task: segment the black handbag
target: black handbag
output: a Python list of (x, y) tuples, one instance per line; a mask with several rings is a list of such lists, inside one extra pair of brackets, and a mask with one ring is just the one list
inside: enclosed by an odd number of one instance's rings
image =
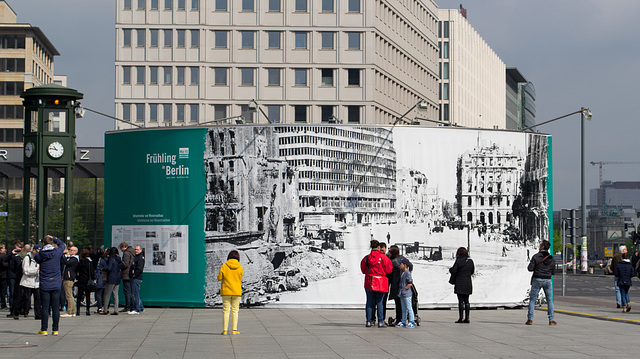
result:
[(455, 285), (456, 278), (456, 274), (453, 274), (453, 272), (450, 276), (449, 280), (449, 284), (454, 285)]
[(95, 292), (97, 290), (97, 286), (96, 282), (92, 279), (90, 279), (87, 281), (87, 285), (86, 288), (91, 292)]

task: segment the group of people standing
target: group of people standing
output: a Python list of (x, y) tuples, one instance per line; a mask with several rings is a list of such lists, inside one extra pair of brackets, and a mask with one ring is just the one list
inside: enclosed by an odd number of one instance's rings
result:
[[(384, 320), (387, 298), (395, 300), (396, 310), (396, 327), (414, 327), (414, 309), (418, 304), (411, 302), (412, 292), (413, 280), (411, 274), (413, 267), (410, 261), (401, 255), (397, 246), (392, 246), (386, 254), (386, 245), (375, 240), (370, 241), (371, 252), (361, 260), (361, 271), (365, 276), (364, 285), (366, 296), (365, 314), (366, 318), (366, 327), (372, 327), (375, 323), (376, 313), (378, 318), (377, 327), (382, 328), (387, 326)], [(552, 277), (555, 273), (555, 262), (549, 251), (551, 242), (543, 240), (539, 247), (539, 252), (534, 255), (529, 262), (528, 269), (532, 273), (528, 317), (525, 324), (532, 325), (534, 307), (539, 293), (542, 289), (547, 297), (549, 325), (555, 325), (552, 286)], [(460, 247), (456, 252), (456, 259), (449, 271), (451, 275), (449, 283), (454, 285), (454, 292), (457, 296), (459, 319), (454, 323), (469, 323), (470, 305), (469, 298), (473, 291), (472, 277), (475, 272), (475, 265), (469, 255), (468, 248)], [(626, 276), (627, 269), (624, 264), (615, 271), (622, 276)], [(628, 291), (622, 287), (621, 291), (627, 298), (624, 303), (628, 303)], [(619, 278), (616, 282), (625, 282)], [(621, 263), (627, 263), (623, 259)], [(629, 268), (633, 269), (629, 263)]]
[(31, 297), (34, 296), (34, 317), (39, 320), (41, 316), (40, 309), (39, 272), (39, 266), (35, 259), (35, 255), (41, 250), (42, 246), (38, 244), (32, 247), (29, 244), (25, 245), (20, 241), (16, 241), (12, 249), (8, 252), (4, 244), (0, 244), (0, 302), (2, 309), (9, 309), (7, 316), (15, 319), (19, 319), (21, 314), (28, 318), (31, 307)]
[[(414, 287), (412, 274), (413, 266), (409, 259), (400, 254), (398, 246), (390, 246), (387, 254), (386, 244), (371, 239), (370, 244), (371, 252), (362, 259), (360, 266), (362, 272), (365, 276), (364, 285), (366, 296), (365, 314), (366, 318), (366, 327), (372, 327), (375, 323), (377, 314), (377, 326), (382, 329), (388, 325), (384, 322), (387, 299), (395, 301), (396, 316), (395, 321), (390, 320), (389, 325), (400, 327), (411, 328), (415, 327), (417, 304), (413, 299), (417, 292)], [(469, 297), (472, 293), (471, 277), (475, 268), (466, 248), (462, 247), (457, 250), (456, 260), (450, 270), (451, 276), (450, 283), (454, 285), (454, 293), (458, 296), (459, 306), (459, 320), (455, 323), (470, 323), (469, 314), (470, 308)]]
[[(125, 242), (121, 242), (118, 247), (111, 247), (106, 249), (99, 261), (95, 272), (96, 288), (96, 298), (99, 315), (108, 315), (112, 296), (113, 298), (113, 310), (112, 315), (118, 315), (119, 312), (123, 312), (133, 315), (137, 315), (144, 311), (144, 306), (140, 298), (140, 287), (142, 282), (145, 259), (144, 251), (140, 245), (133, 247)], [(119, 288), (121, 280), (125, 299), (124, 308), (119, 311)], [(119, 254), (118, 248), (122, 251), (122, 258)]]
[[(138, 314), (144, 310), (139, 294), (144, 266), (144, 253), (140, 245), (133, 248), (123, 241), (119, 246), (123, 253), (122, 261), (116, 247), (94, 253), (91, 247), (83, 249), (78, 256), (78, 249), (71, 242), (67, 244), (55, 237), (48, 235), (42, 239), (42, 244), (24, 245), (17, 240), (9, 253), (4, 246), (0, 244), (0, 305), (6, 309), (8, 293), (9, 318), (19, 319), (21, 314), (27, 317), (31, 308), (31, 295), (34, 297), (33, 306), (34, 318), (41, 321), (41, 328), (37, 335), (47, 335), (49, 316), (52, 317), (52, 335), (58, 335), (60, 317), (72, 318), (79, 315), (82, 302), (86, 303), (86, 315), (90, 315), (91, 295), (94, 290), (98, 306), (97, 313), (108, 314), (110, 296), (113, 295), (115, 311), (111, 314), (118, 314), (118, 286), (122, 279), (125, 297), (125, 307), (121, 312), (125, 311), (129, 314)], [(74, 300), (73, 287), (78, 289)]]

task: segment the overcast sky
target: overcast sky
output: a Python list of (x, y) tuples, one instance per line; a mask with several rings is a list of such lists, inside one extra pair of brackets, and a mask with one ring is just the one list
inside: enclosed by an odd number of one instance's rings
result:
[[(640, 78), (640, 49), (637, 38), (640, 31), (640, 0), (539, 0), (535, 1), (493, 0), (463, 2), (468, 12), (468, 20), (507, 66), (517, 66), (527, 79), (534, 84), (536, 91), (537, 123), (589, 107), (594, 119), (586, 124), (585, 135), (586, 178), (587, 188), (596, 188), (598, 184), (598, 167), (589, 165), (589, 161), (637, 161), (636, 137), (640, 135), (639, 112), (632, 107), (640, 102), (637, 90)], [(84, 93), (83, 105), (108, 114), (114, 114), (114, 48), (115, 6), (113, 0), (7, 0), (18, 16), (18, 22), (39, 26), (62, 55), (54, 58), (55, 74), (68, 75), (68, 86)], [(538, 128), (553, 137), (554, 210), (580, 207), (580, 115), (575, 115)], [(87, 112), (86, 117), (78, 121), (77, 141), (80, 146), (102, 146), (104, 131), (113, 129), (113, 121)], [(604, 166), (604, 179), (616, 181), (640, 181), (640, 164)], [(440, 8), (458, 8), (461, 1), (439, 0)]]

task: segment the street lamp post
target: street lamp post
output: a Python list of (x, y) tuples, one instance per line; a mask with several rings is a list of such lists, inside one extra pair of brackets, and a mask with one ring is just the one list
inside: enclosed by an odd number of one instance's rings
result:
[(581, 111), (581, 215), (582, 238), (581, 259), (581, 271), (583, 274), (587, 273), (588, 267), (587, 237), (587, 219), (585, 187), (585, 151), (584, 130), (585, 120), (591, 120), (592, 115), (590, 109), (582, 107), (580, 113)]

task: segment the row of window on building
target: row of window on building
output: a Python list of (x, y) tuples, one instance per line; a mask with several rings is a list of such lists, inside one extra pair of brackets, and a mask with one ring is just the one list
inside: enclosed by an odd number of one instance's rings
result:
[(0, 58), (0, 72), (25, 72), (25, 58)]
[(25, 49), (25, 41), (26, 37), (23, 35), (14, 35), (4, 34), (0, 36), (0, 47), (3, 49)]
[[(199, 104), (194, 104), (122, 103), (122, 119), (126, 121), (143, 122), (147, 119), (150, 123), (157, 123), (162, 122), (167, 124), (188, 122), (194, 125), (200, 122)], [(336, 116), (336, 106), (330, 105), (311, 106), (307, 105), (264, 105), (269, 122), (274, 123), (285, 122), (284, 113), (285, 108), (289, 108), (293, 117), (293, 122), (309, 124), (314, 108), (319, 108), (320, 122), (329, 122), (340, 121)], [(355, 105), (344, 106), (347, 117), (345, 122), (354, 123), (361, 123), (363, 107)], [(220, 120), (229, 118), (229, 105), (223, 104), (210, 105), (213, 107), (213, 120)], [(240, 115), (245, 123), (255, 123), (255, 112), (247, 105), (240, 105)], [(175, 107), (175, 114), (172, 112)]]
[[(0, 72), (4, 72), (25, 73), (25, 58), (0, 58)], [(40, 65), (34, 60), (32, 63), (33, 74), (38, 81), (43, 84), (50, 83), (52, 79)], [(2, 95), (13, 95), (10, 93), (5, 93)]]
[[(160, 5), (163, 5), (162, 10), (173, 10), (174, 6), (179, 10), (187, 10), (186, 5), (190, 3), (189, 10), (196, 11), (200, 9), (200, 0), (124, 0), (124, 10), (133, 10), (132, 4), (137, 4), (137, 10), (145, 10), (148, 5), (150, 10), (160, 10)], [(320, 12), (334, 12), (336, 7), (336, 0), (321, 0)], [(310, 0), (294, 0), (294, 6), (293, 10), (297, 12), (308, 12)], [(283, 8), (283, 0), (268, 0), (268, 6), (267, 10), (271, 12), (281, 12)], [(256, 7), (256, 0), (240, 0), (240, 11), (255, 11)], [(361, 0), (345, 0), (347, 3), (347, 12), (361, 12)], [(229, 7), (229, 0), (215, 0), (214, 11), (228, 11)]]
[(23, 129), (21, 128), (0, 128), (0, 143), (6, 143), (23, 142)]
[[(319, 48), (325, 50), (335, 50), (337, 41), (341, 40), (340, 36), (336, 41), (336, 31), (320, 31), (316, 32), (306, 31), (262, 31), (266, 34), (267, 44), (267, 49), (282, 49), (283, 35), (289, 34), (293, 37), (294, 49), (309, 49), (309, 43), (313, 38), (312, 34), (319, 33)], [(173, 48), (175, 34), (176, 46), (183, 49), (188, 42), (191, 48), (200, 48), (200, 29), (149, 29), (149, 47), (159, 47), (161, 34), (164, 48)], [(229, 49), (230, 34), (239, 33), (240, 49), (253, 49), (257, 48), (260, 31), (246, 30), (235, 31), (223, 30), (211, 30), (214, 37), (214, 49)], [(136, 47), (146, 47), (147, 29), (139, 29), (123, 28), (123, 47), (133, 47), (132, 37), (135, 31)], [(362, 32), (344, 32), (346, 39), (346, 49), (351, 50), (362, 50), (361, 42)], [(187, 34), (190, 35), (187, 41)]]
[[(488, 215), (485, 215), (485, 212), (480, 212), (478, 220), (480, 223), (486, 224), (488, 219), (488, 224), (494, 224), (494, 216), (492, 212), (488, 212)], [(495, 224), (501, 224), (501, 213), (496, 211), (495, 220)], [(473, 213), (468, 211), (467, 216), (467, 222), (472, 223), (474, 222)], [(511, 222), (512, 215), (509, 211), (506, 215), (506, 223)]]
[[(267, 86), (282, 86), (284, 81), (283, 77), (288, 73), (292, 75), (294, 86), (309, 86), (311, 69), (301, 68), (286, 69), (282, 68), (267, 68), (263, 69), (251, 68), (237, 68), (237, 74), (240, 86), (256, 86), (256, 71), (266, 71), (267, 77)], [(174, 82), (174, 68), (170, 66), (162, 67), (148, 66), (149, 85), (159, 84), (170, 85)], [(175, 84), (185, 86), (187, 77), (190, 85), (199, 85), (199, 67), (189, 67), (177, 66), (175, 70)], [(147, 74), (147, 66), (122, 66), (123, 84), (132, 84), (132, 69), (135, 69), (135, 84), (142, 85), (146, 84)], [(228, 86), (234, 82), (229, 76), (231, 68), (223, 67), (215, 67), (213, 71), (213, 86)], [(317, 69), (320, 73), (320, 86), (331, 87), (337, 85), (336, 72), (340, 69), (329, 68)], [(361, 69), (344, 69), (346, 73), (346, 87), (361, 87)], [(158, 78), (162, 69), (162, 78)]]
[(24, 109), (22, 105), (0, 105), (0, 119), (23, 119), (24, 117)]
[[(488, 197), (487, 196), (488, 200), (487, 202), (490, 207), (494, 206), (494, 202), (496, 202), (498, 206), (502, 204), (502, 198), (504, 197), (506, 201), (506, 206), (510, 206), (511, 204), (510, 198), (509, 196), (495, 196), (495, 198), (493, 197)], [(485, 206), (485, 197), (481, 196), (478, 196), (478, 197), (476, 205), (483, 206)], [(472, 196), (468, 196), (467, 199), (467, 206), (472, 206), (473, 204)]]
[(0, 81), (0, 96), (20, 96), (24, 90), (24, 82), (12, 81)]

